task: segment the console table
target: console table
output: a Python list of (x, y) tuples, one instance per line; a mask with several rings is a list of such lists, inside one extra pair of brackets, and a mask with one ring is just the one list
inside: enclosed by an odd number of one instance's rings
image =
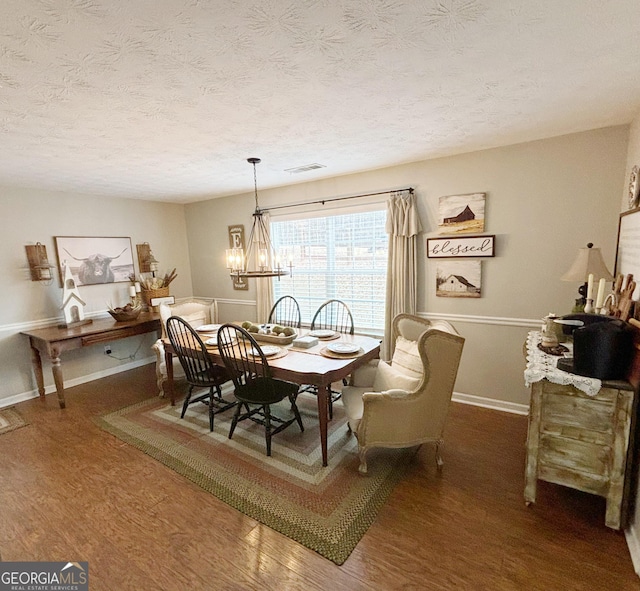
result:
[(531, 385), (531, 403), (529, 417), (524, 497), (527, 505), (535, 502), (537, 479), (574, 488), (606, 498), (605, 525), (617, 530), (622, 527), (630, 480), (629, 475), (632, 461), (633, 437), (637, 400), (636, 390), (626, 381), (598, 381), (555, 369), (558, 357), (543, 354), (537, 347), (539, 333), (530, 333), (527, 343), (527, 368), (524, 381)]
[(50, 327), (20, 332), (29, 338), (33, 367), (40, 397), (44, 400), (45, 392), (41, 354), (45, 355), (51, 360), (53, 376), (60, 408), (65, 409), (64, 384), (60, 355), (65, 351), (76, 349), (101, 343), (105, 343), (137, 335), (155, 331), (160, 339), (161, 333), (161, 322), (158, 314), (148, 312), (142, 314), (135, 320), (123, 322), (117, 322), (111, 318), (94, 319), (92, 323), (70, 328)]

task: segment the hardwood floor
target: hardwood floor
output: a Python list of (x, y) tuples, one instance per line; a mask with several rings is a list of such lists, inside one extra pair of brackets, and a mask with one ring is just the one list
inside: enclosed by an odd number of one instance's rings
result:
[(564, 591), (639, 590), (640, 581), (634, 572), (624, 535), (604, 527), (604, 499), (541, 482), (536, 505), (527, 508), (523, 501), (526, 418), (453, 403), (447, 429), (443, 473), (437, 474), (432, 447), (421, 447), (405, 480), (397, 486), (377, 518), (344, 565), (338, 566), (231, 508), (136, 449), (121, 442), (94, 425), (93, 417), (154, 395), (155, 375), (151, 365), (67, 390), (67, 409), (59, 410), (55, 394), (16, 405), (30, 425), (0, 436), (0, 555), (4, 561), (89, 561), (91, 591), (204, 590), (411, 590)]

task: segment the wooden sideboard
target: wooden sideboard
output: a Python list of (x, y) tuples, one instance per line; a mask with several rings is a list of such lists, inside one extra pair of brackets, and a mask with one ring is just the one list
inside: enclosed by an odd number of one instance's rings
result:
[(45, 392), (41, 355), (45, 355), (52, 363), (52, 370), (60, 408), (65, 408), (64, 383), (61, 360), (61, 354), (66, 351), (129, 337), (155, 331), (160, 339), (161, 333), (161, 322), (158, 314), (144, 312), (137, 319), (123, 322), (117, 322), (111, 318), (103, 318), (97, 319), (90, 323), (71, 328), (50, 327), (26, 331), (21, 333), (28, 337), (32, 356), (32, 363), (40, 397), (44, 400)]
[(562, 385), (544, 379), (531, 383), (531, 404), (529, 418), (524, 498), (527, 505), (535, 502), (537, 479), (574, 488), (607, 498), (605, 522), (609, 528), (620, 529), (624, 524), (626, 505), (628, 500), (633, 446), (633, 431), (635, 422), (637, 398), (634, 388), (626, 381), (604, 382), (596, 396), (590, 396), (571, 385)]

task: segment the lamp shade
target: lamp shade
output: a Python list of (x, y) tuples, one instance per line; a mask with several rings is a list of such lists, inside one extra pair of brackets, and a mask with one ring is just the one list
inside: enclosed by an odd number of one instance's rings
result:
[(588, 243), (586, 248), (580, 248), (577, 256), (569, 270), (560, 279), (566, 281), (585, 282), (590, 274), (593, 274), (595, 280), (603, 278), (608, 281), (612, 281), (614, 277), (608, 270), (603, 260), (600, 248), (593, 248), (593, 243)]

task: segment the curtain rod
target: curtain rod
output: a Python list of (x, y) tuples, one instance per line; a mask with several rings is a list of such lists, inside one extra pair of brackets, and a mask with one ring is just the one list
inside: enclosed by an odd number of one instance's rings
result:
[(391, 193), (407, 191), (412, 195), (414, 190), (412, 186), (407, 188), (397, 189), (372, 193), (341, 197), (330, 198), (293, 204), (290, 204), (272, 207), (262, 208), (261, 211), (269, 211), (286, 208), (310, 205), (315, 204), (320, 204), (324, 205), (326, 203), (365, 197), (389, 194)]

